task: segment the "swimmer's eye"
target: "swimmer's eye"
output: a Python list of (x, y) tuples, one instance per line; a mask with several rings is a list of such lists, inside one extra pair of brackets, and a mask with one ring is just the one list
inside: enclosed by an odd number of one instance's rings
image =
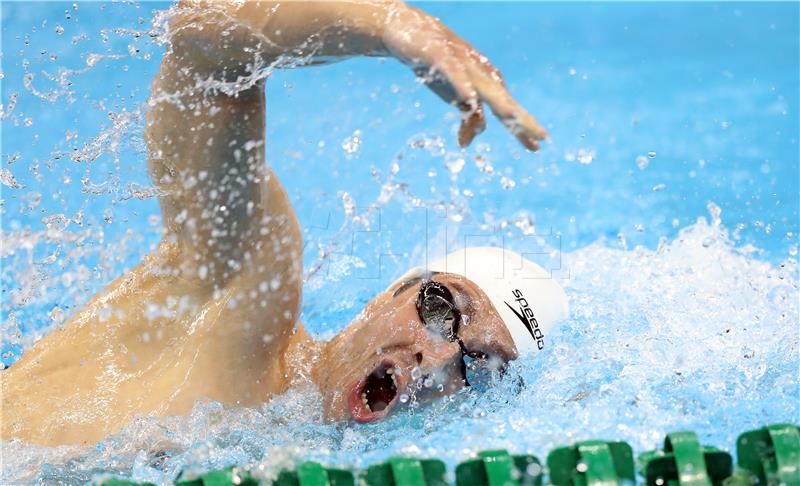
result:
[(423, 282), (419, 292), (416, 305), (419, 317), (429, 330), (438, 334), (450, 341), (455, 341), (457, 337), (458, 326), (460, 317), (453, 301), (453, 297), (450, 291), (443, 285), (434, 281)]

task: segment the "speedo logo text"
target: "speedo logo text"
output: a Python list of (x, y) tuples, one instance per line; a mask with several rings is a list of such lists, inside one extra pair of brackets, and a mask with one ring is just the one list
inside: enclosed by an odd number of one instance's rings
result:
[(523, 324), (537, 344), (538, 349), (542, 350), (544, 346), (544, 337), (534, 313), (528, 302), (524, 297), (519, 289), (515, 289), (511, 292), (515, 299), (515, 303), (518, 309), (515, 309), (509, 302), (504, 302)]

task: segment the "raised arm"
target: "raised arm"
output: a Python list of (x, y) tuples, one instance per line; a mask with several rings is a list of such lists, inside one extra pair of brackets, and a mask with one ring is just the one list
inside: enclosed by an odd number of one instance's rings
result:
[(149, 113), (146, 134), (151, 153), (151, 174), (163, 192), (162, 209), (169, 236), (178, 241), (186, 253), (184, 274), (224, 285), (245, 267), (260, 275), (258, 262), (283, 262), (286, 272), (299, 277), (299, 233), (294, 215), (281, 186), (264, 164), (264, 104), (263, 81), (269, 68), (321, 63), (356, 55), (392, 55), (410, 66), (441, 97), (464, 113), (458, 142), (466, 146), (485, 126), (482, 106), (484, 102), (528, 149), (535, 150), (547, 133), (510, 96), (498, 71), (472, 47), (432, 17), (399, 1), (299, 2), (219, 1), (184, 1), (174, 10), (169, 48), (153, 86), (153, 106)]

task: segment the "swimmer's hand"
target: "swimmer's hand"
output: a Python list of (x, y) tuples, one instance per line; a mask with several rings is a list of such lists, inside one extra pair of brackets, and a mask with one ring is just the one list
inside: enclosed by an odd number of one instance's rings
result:
[(462, 121), (458, 137), (459, 144), (465, 148), (486, 126), (482, 103), (487, 103), (493, 112), (527, 149), (535, 151), (539, 149), (539, 142), (547, 137), (546, 130), (511, 97), (500, 73), (489, 61), (467, 42), (451, 31), (437, 19), (415, 8), (401, 4), (395, 4), (390, 10), (382, 34), (383, 41), (387, 50), (403, 62), (410, 65), (427, 86), (445, 101), (458, 107), (462, 112)]
[[(270, 61), (290, 55), (302, 59), (305, 64), (323, 63), (356, 55), (379, 56), (391, 55), (411, 66), (420, 78), (439, 96), (462, 111), (462, 122), (458, 139), (460, 146), (467, 146), (486, 126), (482, 104), (487, 103), (493, 112), (528, 150), (536, 150), (548, 133), (510, 95), (498, 70), (468, 43), (451, 31), (435, 18), (398, 0), (359, 0), (314, 2), (296, 1), (275, 2), (219, 0), (181, 0), (179, 13), (173, 23), (173, 44), (185, 38), (182, 48), (187, 53), (192, 47), (201, 46), (193, 58), (194, 68), (199, 68), (203, 59), (210, 59), (219, 71), (237, 72), (235, 64), (252, 65), (254, 50)], [(228, 21), (247, 28), (236, 30)]]

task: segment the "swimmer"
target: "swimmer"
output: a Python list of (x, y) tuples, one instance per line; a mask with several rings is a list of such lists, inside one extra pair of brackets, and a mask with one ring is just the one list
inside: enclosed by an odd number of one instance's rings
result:
[(420, 376), (438, 385), (415, 392), (422, 402), (466, 387), (465, 356), (497, 366), (528, 350), (542, 349), (547, 327), (567, 313), (564, 292), (546, 272), (513, 252), (489, 248), (466, 248), (426, 267), (413, 269), (373, 299), (344, 331), (327, 342), (312, 339), (298, 320), (302, 293), (302, 236), (295, 213), (281, 183), (265, 162), (265, 72), (279, 59), (302, 59), (304, 64), (320, 64), (355, 56), (392, 56), (412, 68), (446, 102), (462, 110), (458, 142), (464, 147), (485, 128), (484, 103), (527, 149), (536, 151), (547, 132), (510, 96), (498, 71), (476, 50), (433, 17), (400, 2), (378, 0), (337, 2), (233, 2), (187, 0), (173, 7), (166, 53), (153, 83), (145, 130), (150, 177), (158, 190), (165, 229), (162, 241), (135, 269), (115, 280), (59, 328), (44, 336), (1, 376), (2, 384), (1, 438), (47, 445), (95, 443), (141, 416), (186, 415), (198, 400), (214, 400), (230, 406), (257, 406), (293, 386), (306, 384), (318, 387), (327, 419), (370, 422), (387, 416)]

